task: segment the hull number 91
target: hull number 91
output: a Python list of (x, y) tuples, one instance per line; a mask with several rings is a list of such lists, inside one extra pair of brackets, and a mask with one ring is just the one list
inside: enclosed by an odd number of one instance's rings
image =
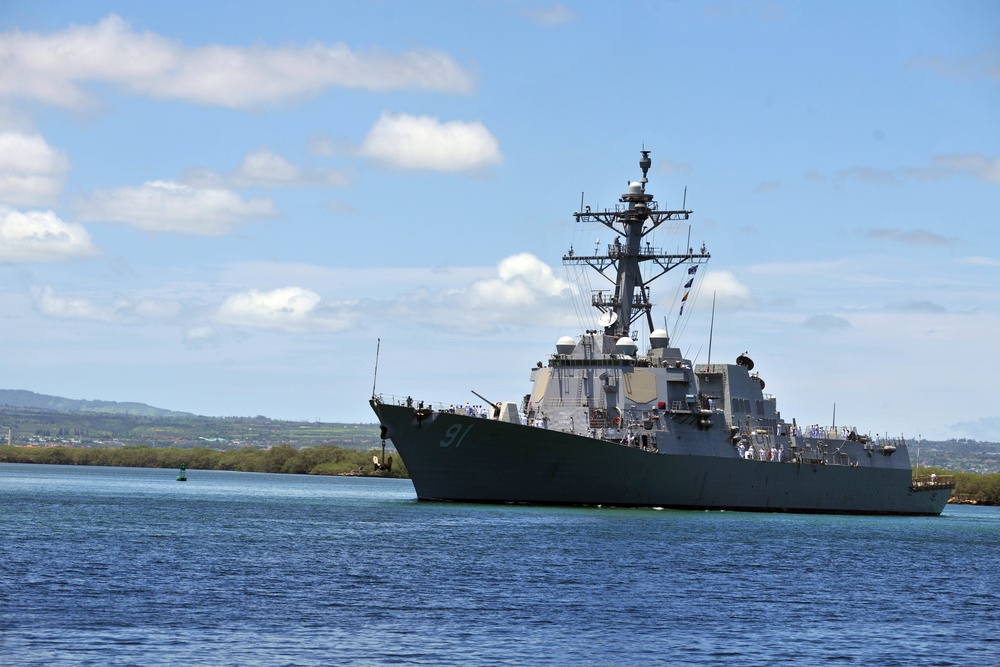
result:
[(439, 447), (459, 447), (462, 442), (471, 429), (474, 424), (470, 424), (463, 429), (462, 424), (456, 423), (448, 427), (444, 434), (444, 438), (439, 441)]

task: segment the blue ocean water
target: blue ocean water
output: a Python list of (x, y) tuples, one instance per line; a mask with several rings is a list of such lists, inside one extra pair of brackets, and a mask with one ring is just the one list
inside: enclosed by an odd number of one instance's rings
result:
[(890, 518), (418, 503), (409, 481), (188, 471), (188, 483), (176, 483), (174, 470), (130, 469), (0, 464), (0, 664), (9, 665), (607, 665), (806, 665), (1000, 665), (1000, 509), (950, 505), (940, 518)]

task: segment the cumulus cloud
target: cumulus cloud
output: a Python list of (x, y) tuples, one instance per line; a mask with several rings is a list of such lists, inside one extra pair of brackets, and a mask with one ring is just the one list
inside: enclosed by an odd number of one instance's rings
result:
[(347, 45), (315, 43), (279, 47), (206, 45), (192, 49), (152, 32), (136, 32), (124, 19), (112, 14), (95, 24), (74, 26), (48, 34), (22, 32), (16, 29), (0, 35), (0, 96), (27, 98), (58, 106), (84, 107), (95, 103), (84, 87), (90, 82), (115, 84), (132, 93), (157, 98), (180, 99), (202, 104), (236, 108), (251, 108), (290, 101), (334, 87), (354, 88), (375, 91), (409, 89), (467, 93), (473, 88), (473, 77), (447, 54), (431, 50), (412, 50), (397, 54), (352, 51)]
[(46, 316), (60, 319), (90, 321), (120, 324), (135, 324), (153, 321), (174, 321), (183, 315), (184, 306), (177, 301), (145, 297), (135, 300), (118, 295), (102, 299), (77, 296), (67, 296), (57, 295), (51, 286), (34, 285), (30, 288), (29, 292), (37, 310)]
[(99, 253), (85, 228), (78, 224), (60, 220), (53, 211), (32, 211), (22, 212), (0, 206), (0, 262), (45, 262), (60, 261), (95, 255)]
[(718, 305), (734, 309), (754, 307), (756, 302), (749, 287), (743, 283), (732, 273), (728, 271), (709, 271), (704, 277), (698, 293), (711, 295), (715, 293)]
[(216, 236), (228, 234), (240, 225), (272, 217), (277, 213), (268, 198), (245, 200), (233, 191), (217, 188), (197, 188), (169, 181), (151, 181), (140, 186), (97, 191), (76, 201), (76, 209), (79, 219), (86, 221), (119, 222), (151, 232), (169, 232)]
[(391, 314), (394, 319), (442, 326), (469, 333), (485, 333), (512, 326), (547, 325), (560, 323), (559, 312), (568, 291), (572, 289), (569, 283), (557, 277), (550, 267), (533, 255), (522, 253), (505, 258), (498, 264), (495, 275), (474, 280), (465, 286), (441, 290), (435, 293), (424, 289), (402, 296), (391, 303), (377, 304), (381, 312)]
[(62, 188), (63, 180), (70, 167), (70, 162), (65, 153), (50, 146), (43, 137), (37, 134), (26, 134), (14, 131), (0, 132), (0, 201), (13, 205), (29, 206), (52, 205), (57, 201)]
[(266, 329), (277, 329), (295, 333), (325, 330), (338, 330), (346, 328), (353, 323), (353, 318), (343, 304), (333, 305), (323, 304), (320, 296), (311, 290), (295, 286), (291, 286), (267, 291), (253, 289), (229, 296), (217, 309), (215, 317), (218, 322), (228, 325)]
[(474, 307), (485, 306), (492, 307), (524, 304), (530, 305), (548, 297), (558, 296), (568, 288), (568, 283), (556, 277), (550, 267), (533, 255), (525, 252), (502, 259), (497, 268), (497, 278), (475, 281), (466, 292), (467, 304)]
[(328, 168), (304, 170), (294, 164), (283, 156), (267, 149), (260, 149), (245, 156), (238, 167), (231, 174), (223, 174), (207, 169), (189, 170), (184, 177), (185, 184), (197, 187), (232, 187), (241, 188), (256, 187), (271, 188), (316, 186), (321, 187), (346, 187), (349, 183), (349, 179), (344, 173)]
[(123, 318), (119, 311), (122, 304), (117, 302), (102, 304), (89, 299), (78, 297), (65, 297), (56, 295), (50, 286), (31, 286), (30, 294), (37, 309), (43, 314), (52, 318), (106, 322), (120, 322)]
[(496, 139), (482, 123), (458, 121), (441, 122), (438, 118), (427, 116), (414, 116), (403, 113), (384, 113), (370, 130), (360, 146), (359, 153), (387, 167), (405, 170), (426, 170), (450, 172), (475, 171), (503, 163), (503, 157)]

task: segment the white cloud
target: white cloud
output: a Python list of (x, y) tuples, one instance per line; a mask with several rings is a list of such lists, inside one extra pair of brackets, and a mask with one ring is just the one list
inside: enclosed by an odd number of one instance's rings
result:
[(280, 186), (297, 183), (303, 181), (303, 175), (300, 169), (282, 156), (267, 150), (259, 150), (244, 157), (236, 172), (235, 177), (248, 185)]
[(465, 290), (459, 293), (468, 307), (493, 309), (511, 307), (531, 306), (550, 297), (561, 295), (568, 287), (568, 283), (556, 277), (550, 267), (533, 255), (525, 252), (502, 259), (497, 268), (497, 278), (475, 281)]
[(258, 187), (271, 188), (313, 186), (324, 187), (345, 187), (349, 185), (349, 180), (345, 173), (326, 167), (308, 170), (303, 170), (283, 156), (267, 149), (260, 149), (245, 156), (238, 167), (231, 174), (221, 174), (212, 170), (202, 169), (188, 170), (183, 179), (186, 184), (198, 187), (234, 187), (239, 188)]
[(134, 300), (120, 295), (116, 295), (101, 299), (76, 296), (57, 296), (52, 287), (35, 285), (30, 288), (29, 292), (39, 312), (52, 318), (122, 324), (137, 324), (157, 321), (162, 322), (175, 322), (183, 316), (184, 306), (181, 302), (174, 300), (144, 297)]
[(50, 146), (42, 136), (11, 131), (0, 132), (0, 201), (10, 204), (25, 206), (52, 205), (58, 200), (65, 174), (69, 171), (70, 163), (65, 153)]
[(210, 326), (197, 326), (186, 331), (183, 337), (183, 343), (188, 347), (194, 349), (199, 349), (217, 346), (224, 342), (224, 338), (218, 330)]
[(448, 121), (443, 123), (432, 116), (414, 116), (402, 113), (383, 113), (362, 142), (359, 153), (391, 168), (407, 170), (428, 170), (450, 172), (472, 171), (502, 164), (503, 159), (497, 140), (481, 122)]
[(53, 211), (32, 211), (24, 212), (0, 207), (0, 262), (41, 262), (60, 261), (95, 255), (99, 253), (85, 228), (78, 224), (61, 221)]
[[(833, 180), (835, 186), (847, 181), (856, 181), (878, 185), (899, 185), (907, 181), (927, 182), (941, 180), (954, 175), (970, 175), (987, 183), (1000, 183), (1000, 156), (990, 157), (977, 152), (973, 153), (954, 153), (933, 155), (929, 165), (915, 166), (905, 166), (892, 169), (866, 166), (856, 166), (839, 170)], [(823, 181), (827, 179), (824, 175), (814, 172), (809, 172), (804, 176), (810, 180)]]
[[(503, 259), (496, 268), (496, 276), (474, 280), (465, 286), (439, 289), (436, 293), (423, 289), (404, 295), (388, 304), (376, 304), (383, 317), (388, 313), (395, 320), (404, 320), (473, 333), (486, 333), (505, 327), (548, 326), (561, 323), (560, 318), (568, 291), (572, 289), (569, 283), (555, 276), (551, 268), (536, 257), (526, 252)], [(459, 272), (456, 277), (459, 281), (463, 273)]]
[(313, 291), (300, 287), (290, 286), (264, 292), (253, 289), (230, 296), (219, 307), (216, 313), (216, 320), (222, 324), (265, 329), (277, 329), (295, 333), (324, 330), (339, 330), (351, 325), (353, 318), (341, 309), (323, 304), (320, 296)]
[(526, 14), (534, 21), (541, 24), (548, 25), (562, 24), (570, 22), (576, 18), (576, 13), (561, 3), (556, 3), (550, 7), (543, 9), (527, 10)]
[(988, 183), (1000, 183), (1000, 157), (989, 158), (979, 153), (966, 153), (964, 154), (956, 154), (936, 155), (933, 159), (935, 166), (950, 172), (965, 173), (970, 174)]
[(49, 286), (31, 286), (30, 294), (38, 310), (45, 315), (53, 318), (64, 319), (106, 322), (119, 322), (123, 319), (120, 313), (121, 303), (100, 304), (88, 299), (76, 297), (64, 297), (55, 295), (53, 289)]
[(753, 296), (750, 288), (739, 280), (734, 274), (728, 271), (709, 271), (705, 276), (698, 292), (703, 295), (716, 294), (717, 304), (721, 307), (729, 307), (735, 309), (752, 307), (756, 305), (756, 301)]
[(272, 217), (276, 214), (270, 198), (245, 200), (230, 190), (215, 188), (196, 188), (168, 181), (150, 181), (138, 187), (126, 187), (95, 192), (78, 200), (75, 207), (80, 220), (124, 223), (147, 231), (184, 233), (211, 236), (221, 236), (231, 232), (240, 225)]
[(464, 93), (473, 89), (473, 77), (445, 53), (429, 50), (412, 50), (396, 55), (377, 52), (355, 52), (343, 43), (331, 44), (313, 43), (275, 48), (263, 46), (240, 47), (212, 44), (191, 49), (152, 32), (135, 32), (125, 20), (113, 14), (92, 25), (73, 26), (51, 34), (25, 33), (15, 30), (0, 35), (0, 96), (23, 97), (59, 106), (82, 107), (95, 103), (84, 87), (89, 82), (116, 83), (130, 92), (155, 98), (169, 98), (233, 108), (251, 108), (290, 101), (334, 86), (377, 91), (411, 89)]

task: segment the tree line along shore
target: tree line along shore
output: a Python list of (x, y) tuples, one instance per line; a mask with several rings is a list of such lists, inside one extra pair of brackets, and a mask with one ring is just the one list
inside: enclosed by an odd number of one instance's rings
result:
[[(408, 478), (406, 467), (399, 455), (393, 455), (391, 470), (376, 468), (371, 457), (382, 454), (377, 448), (364, 451), (327, 445), (297, 449), (289, 445), (279, 445), (264, 449), (248, 447), (232, 450), (136, 446), (112, 448), (44, 447), (0, 446), (0, 462), (124, 467), (179, 468), (183, 463), (188, 469), (297, 474), (372, 476), (400, 478)], [(983, 505), (1000, 505), (1000, 473), (983, 474), (932, 467), (921, 467), (918, 474), (925, 476), (933, 472), (954, 477), (956, 486), (950, 502)]]
[(954, 477), (956, 485), (949, 502), (963, 504), (987, 505), (992, 506), (1000, 505), (1000, 473), (992, 473), (984, 474), (961, 471), (955, 471), (937, 467), (921, 467), (919, 469), (919, 476), (924, 477), (932, 473)]
[(386, 458), (392, 457), (391, 469), (376, 468), (372, 457), (378, 455), (381, 464), (381, 449), (360, 450), (324, 445), (297, 449), (289, 445), (278, 445), (263, 449), (248, 446), (239, 449), (221, 450), (202, 447), (188, 448), (129, 446), (114, 448), (87, 448), (60, 446), (34, 447), (30, 446), (2, 445), (0, 449), (0, 462), (150, 468), (179, 468), (183, 463), (188, 469), (297, 474), (368, 476), (408, 478), (408, 471), (399, 456), (391, 452)]

